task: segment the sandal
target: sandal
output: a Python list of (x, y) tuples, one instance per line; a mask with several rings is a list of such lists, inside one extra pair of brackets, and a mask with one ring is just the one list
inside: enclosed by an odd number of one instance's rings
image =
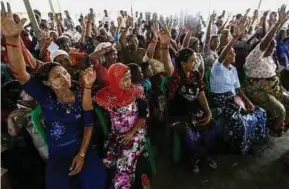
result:
[(193, 159), (192, 162), (192, 169), (194, 173), (199, 173), (200, 172), (198, 164), (199, 163), (199, 159)]
[(214, 159), (210, 156), (208, 156), (207, 159), (208, 164), (210, 168), (215, 169), (217, 169), (218, 166)]

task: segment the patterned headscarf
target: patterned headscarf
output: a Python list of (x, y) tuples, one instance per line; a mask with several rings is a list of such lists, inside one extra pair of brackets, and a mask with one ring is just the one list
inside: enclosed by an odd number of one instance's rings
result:
[(106, 109), (120, 108), (121, 107), (126, 106), (133, 102), (136, 98), (141, 96), (142, 92), (142, 88), (138, 86), (132, 84), (130, 89), (128, 90), (124, 90), (119, 87), (119, 85), (120, 81), (128, 70), (128, 66), (125, 65), (121, 63), (116, 63), (109, 67), (108, 74), (109, 85), (98, 92), (94, 98), (98, 104)]

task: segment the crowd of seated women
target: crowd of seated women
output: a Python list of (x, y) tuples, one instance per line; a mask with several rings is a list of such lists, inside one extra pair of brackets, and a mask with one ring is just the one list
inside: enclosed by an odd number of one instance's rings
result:
[[(289, 96), (288, 87), (289, 57), (288, 22), (289, 14), (284, 5), (276, 12), (265, 12), (262, 16), (256, 9), (250, 17), (250, 9), (227, 20), (225, 12), (219, 16), (213, 11), (207, 23), (200, 17), (187, 16), (183, 24), (174, 17), (163, 18), (155, 13), (136, 14), (132, 17), (122, 10), (115, 25), (105, 9), (103, 20), (96, 23), (93, 8), (85, 17), (81, 16), (76, 26), (66, 10), (64, 19), (61, 13), (48, 15), (49, 19), (45, 20), (38, 10), (34, 10), (34, 14), (40, 28), (34, 28), (24, 19), (13, 13), (9, 4), (5, 5), (1, 2), (1, 87), (2, 135), (7, 136), (4, 144), (10, 151), (16, 143), (21, 143), (24, 131), (28, 134), (43, 161), (46, 162), (45, 175), (45, 184), (47, 189), (68, 189), (78, 186), (83, 189), (114, 188), (118, 189), (141, 188), (150, 189), (150, 179), (155, 172), (154, 151), (169, 148), (173, 145), (170, 141), (174, 140), (173, 155), (185, 154), (194, 173), (200, 172), (199, 161), (206, 161), (211, 169), (217, 169), (215, 158), (219, 149), (225, 147), (226, 151), (243, 155), (250, 153), (254, 144), (265, 139), (269, 135), (280, 138), (289, 127)], [(153, 170), (138, 170), (139, 162), (143, 159)], [(284, 162), (288, 164), (288, 156), (284, 156)], [(177, 152), (177, 140), (181, 141)], [(205, 35), (201, 30), (207, 27)]]

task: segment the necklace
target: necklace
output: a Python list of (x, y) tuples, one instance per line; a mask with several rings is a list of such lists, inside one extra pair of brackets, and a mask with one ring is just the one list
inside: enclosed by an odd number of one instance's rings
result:
[(70, 114), (71, 113), (71, 109), (69, 108), (71, 108), (71, 104), (66, 105), (59, 101), (58, 101), (62, 106), (65, 110), (66, 114)]
[[(70, 109), (72, 104), (70, 104), (74, 102), (72, 101), (64, 103), (63, 103), (58, 99), (58, 101), (62, 106), (65, 110), (66, 114), (70, 114), (71, 113), (71, 109)], [(66, 106), (66, 103), (70, 103), (68, 104)], [(74, 100), (75, 102), (75, 99)]]

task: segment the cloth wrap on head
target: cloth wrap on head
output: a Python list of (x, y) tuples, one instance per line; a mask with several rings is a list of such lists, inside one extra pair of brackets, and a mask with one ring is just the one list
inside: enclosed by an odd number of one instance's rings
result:
[(55, 58), (60, 55), (65, 55), (69, 57), (68, 53), (66, 51), (62, 50), (57, 50), (53, 52), (50, 54), (50, 60), (53, 61), (54, 61)]

